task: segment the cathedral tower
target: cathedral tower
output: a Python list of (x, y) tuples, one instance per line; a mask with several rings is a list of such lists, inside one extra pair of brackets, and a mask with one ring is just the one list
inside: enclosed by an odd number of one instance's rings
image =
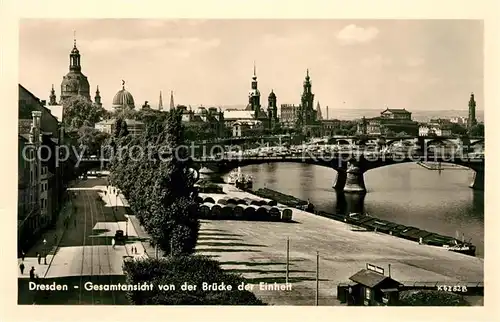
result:
[(86, 76), (81, 72), (81, 57), (78, 49), (76, 45), (76, 37), (74, 40), (74, 46), (70, 53), (70, 60), (69, 71), (63, 78), (61, 85), (61, 102), (66, 99), (77, 95), (81, 95), (85, 97), (89, 100), (91, 100), (90, 93), (90, 86)]
[(476, 115), (476, 109), (475, 111), (476, 105), (474, 94), (472, 92), (470, 97), (469, 104), (469, 111), (467, 123), (467, 127), (470, 131), (471, 127), (477, 124)]
[(301, 104), (299, 113), (298, 118), (298, 125), (300, 126), (313, 124), (316, 120), (315, 113), (313, 105), (314, 99), (314, 95), (311, 90), (312, 85), (310, 80), (309, 71), (307, 68), (305, 80), (303, 84), (303, 91), (301, 99)]
[(269, 93), (268, 102), (268, 115), (271, 126), (272, 125), (276, 124), (278, 120), (277, 113), (277, 99), (275, 94), (273, 90), (272, 89), (270, 95)]
[(258, 85), (256, 73), (256, 67), (254, 62), (254, 64), (253, 75), (251, 85), (251, 89), (249, 93), (249, 102), (246, 109), (251, 110), (255, 112), (256, 119), (259, 115), (261, 106), (260, 103), (260, 92), (258, 89)]
[(99, 86), (97, 85), (95, 98), (94, 101), (96, 106), (101, 107), (102, 107), (100, 92), (99, 90)]
[(52, 87), (49, 98), (49, 105), (52, 106), (57, 105), (57, 100), (54, 88), (54, 86), (52, 83)]

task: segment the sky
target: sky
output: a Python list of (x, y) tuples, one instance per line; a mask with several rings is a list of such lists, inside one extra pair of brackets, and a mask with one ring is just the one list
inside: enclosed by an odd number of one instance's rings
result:
[(62, 78), (68, 71), (70, 52), (73, 46), (74, 30), (81, 57), (82, 73), (88, 77), (93, 98), (97, 84), (100, 90), (104, 107), (110, 108), (114, 94), (121, 89), (121, 81), (125, 79), (125, 87), (134, 96), (136, 107), (147, 101), (154, 108), (158, 107), (159, 93), (163, 92), (163, 106), (169, 106), (170, 91), (174, 91), (174, 104), (197, 106), (245, 106), (247, 102), (255, 61), (262, 106), (267, 107), (267, 97), (272, 89), (277, 96), (278, 104), (299, 104), (306, 70), (309, 69), (315, 101), (321, 103), (323, 116), (327, 105), (331, 114), (336, 109), (367, 109), (404, 108), (410, 111), (423, 110), (467, 110), (470, 92), (475, 92), (478, 110), (483, 110), (483, 23), (478, 20), (197, 20), (104, 19), (68, 20), (24, 19), (20, 22), (19, 82), (41, 99), (48, 99), (52, 83), (59, 98)]

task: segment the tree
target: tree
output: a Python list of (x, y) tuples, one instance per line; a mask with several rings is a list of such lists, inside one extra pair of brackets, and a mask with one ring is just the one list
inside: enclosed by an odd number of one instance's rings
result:
[(482, 123), (478, 123), (470, 128), (469, 133), (470, 136), (473, 137), (484, 137), (484, 124)]
[[(120, 132), (115, 140), (119, 151), (113, 160), (111, 168), (111, 182), (122, 190), (129, 202), (132, 209), (151, 236), (153, 240), (165, 253), (177, 255), (193, 253), (199, 231), (198, 206), (194, 201), (196, 191), (194, 184), (198, 178), (190, 171), (191, 163), (184, 141), (184, 127), (181, 121), (182, 116), (178, 110), (167, 113), (167, 118), (164, 124), (154, 122), (147, 125), (145, 130), (139, 137), (124, 136), (125, 121), (117, 122), (115, 130)], [(146, 147), (147, 152), (136, 147), (142, 148)]]
[(467, 133), (467, 129), (459, 124), (455, 123), (452, 123), (448, 126), (450, 126), (450, 130), (452, 134), (461, 135), (463, 135)]
[[(266, 305), (248, 290), (239, 290), (238, 286), (246, 281), (243, 277), (226, 272), (221, 268), (219, 263), (207, 257), (199, 256), (180, 256), (157, 259), (137, 259), (124, 261), (123, 266), (127, 284), (131, 285), (144, 284), (154, 284), (153, 290), (147, 291), (127, 291), (127, 297), (132, 304), (137, 305)], [(202, 289), (202, 283), (212, 284), (213, 283), (231, 285), (231, 290), (221, 291)], [(159, 290), (158, 285), (172, 285), (176, 288), (168, 291)], [(197, 288), (190, 291), (180, 289), (183, 283), (191, 285)]]
[(400, 294), (400, 298), (399, 305), (402, 306), (470, 306), (463, 296), (454, 293), (442, 291), (430, 290), (422, 290), (418, 291), (404, 292)]
[(98, 155), (101, 148), (110, 135), (106, 133), (101, 132), (94, 128), (84, 125), (78, 131), (78, 140), (77, 138), (78, 145), (81, 149), (84, 148), (84, 152), (90, 155)]
[(84, 96), (79, 95), (77, 96), (73, 96), (64, 100), (62, 104), (63, 106), (63, 122), (66, 127), (69, 131), (76, 131), (84, 125), (92, 127), (98, 122), (99, 122), (105, 113), (104, 109), (94, 104)]

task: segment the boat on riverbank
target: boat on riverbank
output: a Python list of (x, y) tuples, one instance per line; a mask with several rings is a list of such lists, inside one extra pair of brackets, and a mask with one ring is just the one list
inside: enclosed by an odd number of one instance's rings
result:
[(227, 183), (233, 185), (234, 185), (238, 188), (243, 190), (252, 189), (253, 185), (253, 178), (249, 175), (243, 174), (240, 167), (237, 168), (239, 169), (231, 171), (228, 176)]
[(353, 213), (347, 215), (343, 214), (329, 213), (322, 211), (315, 211), (313, 205), (307, 202), (286, 194), (266, 188), (262, 188), (251, 192), (257, 196), (274, 200), (279, 203), (288, 206), (304, 210), (314, 214), (350, 224), (356, 226), (364, 228), (368, 230), (387, 234), (428, 245), (442, 247), (450, 251), (461, 253), (466, 255), (475, 256), (477, 247), (469, 242), (461, 241), (455, 238), (419, 229), (415, 227), (407, 226), (370, 216), (369, 214)]

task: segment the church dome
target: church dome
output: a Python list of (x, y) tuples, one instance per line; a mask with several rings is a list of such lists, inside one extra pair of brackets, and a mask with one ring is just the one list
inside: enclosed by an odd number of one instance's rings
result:
[(63, 99), (80, 94), (90, 99), (90, 86), (87, 77), (80, 72), (71, 71), (66, 75), (64, 76), (61, 85), (61, 99)]
[(114, 108), (125, 108), (123, 107), (132, 108), (132, 110), (135, 106), (133, 97), (131, 93), (129, 92), (123, 87), (122, 90), (118, 91), (114, 96), (112, 104)]
[(270, 94), (269, 93), (269, 98), (276, 98), (276, 96), (273, 90), (272, 90)]

